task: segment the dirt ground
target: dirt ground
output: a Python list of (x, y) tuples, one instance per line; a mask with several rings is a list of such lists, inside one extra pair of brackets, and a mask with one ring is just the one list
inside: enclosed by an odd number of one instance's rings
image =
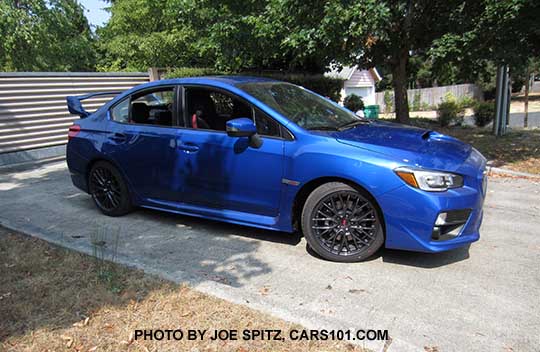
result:
[[(51, 245), (44, 241), (18, 234), (0, 227), (0, 318), (0, 351), (182, 351), (364, 351), (358, 347), (347, 343), (328, 341), (270, 341), (266, 340), (244, 341), (211, 341), (209, 337), (215, 329), (279, 329), (286, 338), (291, 329), (301, 330), (301, 327), (248, 308), (200, 293), (184, 285), (179, 285), (145, 274), (141, 271), (110, 263), (100, 261), (86, 255)], [(135, 329), (208, 329), (204, 341), (176, 341), (145, 341), (135, 337)]]

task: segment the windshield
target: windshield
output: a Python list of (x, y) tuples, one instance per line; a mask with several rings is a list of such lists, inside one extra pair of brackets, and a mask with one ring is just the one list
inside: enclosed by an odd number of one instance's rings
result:
[(346, 126), (353, 125), (357, 122), (362, 121), (359, 117), (347, 110), (333, 104), (329, 101), (301, 87), (292, 84), (280, 82), (263, 82), (261, 83), (247, 83), (238, 85), (238, 87), (264, 103), (300, 126), (309, 130), (338, 130)]

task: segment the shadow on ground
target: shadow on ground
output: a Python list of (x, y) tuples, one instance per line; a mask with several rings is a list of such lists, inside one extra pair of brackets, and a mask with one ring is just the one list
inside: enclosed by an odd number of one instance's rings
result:
[[(385, 263), (429, 269), (437, 268), (469, 259), (469, 251), (470, 245), (453, 250), (440, 253), (423, 253), (389, 249), (383, 248), (365, 261), (366, 262), (381, 260)], [(306, 249), (310, 255), (320, 260), (326, 260), (322, 258), (307, 245), (306, 244)]]

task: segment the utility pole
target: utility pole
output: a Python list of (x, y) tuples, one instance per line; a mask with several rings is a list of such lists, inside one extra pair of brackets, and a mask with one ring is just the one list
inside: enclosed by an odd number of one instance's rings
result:
[(510, 107), (509, 75), (509, 71), (507, 63), (502, 65), (497, 68), (496, 89), (496, 104), (495, 119), (493, 125), (493, 133), (497, 136), (503, 136), (506, 132), (508, 122), (508, 118)]
[(527, 64), (526, 77), (525, 87), (524, 108), (524, 128), (528, 128), (528, 114), (529, 92), (531, 80), (530, 76), (531, 76), (530, 70), (530, 66), (531, 65)]

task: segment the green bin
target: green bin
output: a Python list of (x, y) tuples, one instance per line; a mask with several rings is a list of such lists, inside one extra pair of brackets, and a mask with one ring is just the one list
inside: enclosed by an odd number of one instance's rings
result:
[(364, 114), (365, 118), (370, 119), (377, 119), (379, 114), (379, 105), (366, 105), (364, 109)]

